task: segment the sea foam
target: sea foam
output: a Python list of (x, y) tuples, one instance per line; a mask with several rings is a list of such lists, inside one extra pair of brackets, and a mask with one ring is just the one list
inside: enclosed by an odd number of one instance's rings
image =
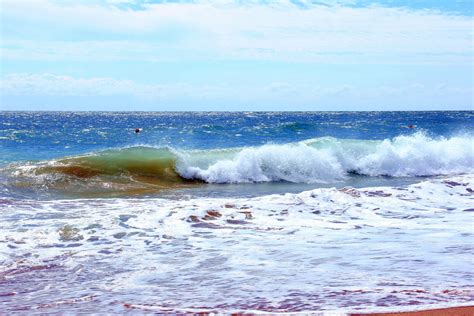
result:
[[(296, 194), (274, 195), (246, 198), (120, 199), (86, 199), (41, 201), (18, 199), (0, 199), (0, 273), (2, 280), (3, 309), (7, 311), (31, 308), (38, 310), (45, 308), (42, 295), (31, 295), (32, 291), (48, 291), (50, 311), (71, 299), (71, 293), (95, 296), (77, 307), (93, 311), (99, 309), (115, 310), (123, 304), (147, 312), (151, 310), (165, 313), (231, 311), (281, 313), (313, 311), (325, 306), (337, 310), (351, 305), (358, 310), (379, 310), (381, 306), (411, 306), (415, 299), (418, 307), (439, 304), (469, 304), (472, 300), (472, 206), (474, 175), (464, 175), (453, 177), (432, 179), (405, 187), (321, 188)], [(102, 297), (111, 290), (118, 305)], [(18, 284), (28, 288), (29, 292), (18, 291)]]
[(252, 147), (211, 149), (205, 150), (183, 150), (166, 147), (156, 147), (142, 146), (110, 149), (83, 155), (47, 161), (16, 164), (0, 170), (0, 175), (6, 178), (4, 189), (14, 193), (28, 187), (43, 192), (75, 194), (85, 197), (107, 196), (112, 193), (120, 196), (149, 194), (163, 190), (197, 186), (205, 183), (241, 183), (282, 182), (316, 184), (332, 184), (350, 179), (354, 175), (373, 177), (383, 176), (394, 177), (409, 177), (465, 174), (474, 172), (474, 160), (473, 139), (471, 135), (433, 138), (421, 133), (406, 136), (399, 136), (392, 139), (376, 140), (341, 139), (329, 137), (316, 138), (294, 143), (274, 144)]
[(343, 178), (349, 174), (357, 174), (371, 176), (385, 176), (398, 177), (444, 175), (471, 173), (474, 169), (474, 154), (472, 136), (457, 136), (449, 138), (431, 138), (421, 132), (410, 136), (402, 136), (381, 141), (353, 140), (336, 139), (327, 137), (309, 140), (297, 143), (278, 145), (266, 145), (259, 147), (245, 148), (237, 152), (231, 158), (215, 160), (212, 155), (208, 155), (208, 161), (203, 164), (202, 157), (198, 163), (191, 155), (178, 154), (179, 158), (176, 167), (179, 174), (185, 178), (192, 179), (200, 179), (210, 183), (234, 183), (257, 182), (286, 181), (298, 183), (312, 183), (329, 181)]

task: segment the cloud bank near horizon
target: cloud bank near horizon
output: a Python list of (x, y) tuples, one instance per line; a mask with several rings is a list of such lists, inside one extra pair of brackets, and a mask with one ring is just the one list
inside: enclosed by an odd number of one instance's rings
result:
[(4, 0), (2, 4), (1, 56), (3, 65), (1, 73), (2, 96), (6, 109), (32, 103), (31, 98), (51, 100), (51, 96), (61, 97), (62, 103), (76, 96), (87, 96), (91, 109), (100, 108), (104, 96), (112, 101), (125, 94), (131, 96), (133, 102), (148, 109), (155, 103), (158, 111), (163, 102), (172, 107), (178, 103), (204, 110), (213, 104), (228, 103), (231, 108), (244, 102), (267, 108), (273, 104), (278, 108), (289, 102), (306, 109), (336, 103), (351, 109), (378, 104), (383, 108), (383, 99), (392, 98), (385, 106), (391, 109), (399, 102), (411, 101), (420, 106), (472, 108), (473, 35), (471, 15), (456, 14), (450, 11), (374, 5), (354, 6), (355, 1), (323, 2), (225, 2), (209, 1), (187, 2), (107, 1), (18, 1)]

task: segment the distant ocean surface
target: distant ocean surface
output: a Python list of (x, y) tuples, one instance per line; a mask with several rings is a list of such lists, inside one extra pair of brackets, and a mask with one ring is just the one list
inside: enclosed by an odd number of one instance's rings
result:
[(215, 312), (389, 311), (431, 307), (469, 305), (474, 301), (473, 247), (474, 177), (474, 111), (446, 111), (442, 112), (37, 112), (0, 112), (0, 304), (3, 312), (23, 311), (28, 313)]

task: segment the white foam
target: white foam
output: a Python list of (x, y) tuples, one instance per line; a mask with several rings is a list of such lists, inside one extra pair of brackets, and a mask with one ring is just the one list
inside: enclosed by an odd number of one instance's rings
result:
[(341, 167), (335, 156), (323, 150), (319, 150), (308, 146), (304, 144), (291, 144), (287, 145), (267, 145), (256, 148), (247, 148), (237, 153), (233, 159), (220, 160), (205, 169), (195, 166), (186, 166), (186, 163), (177, 165), (178, 172), (185, 178), (197, 178), (212, 183), (269, 182), (273, 181), (306, 182), (314, 182), (343, 177), (344, 171)]
[[(322, 188), (295, 194), (271, 195), (247, 199), (233, 198), (199, 198), (188, 200), (140, 199), (62, 200), (37, 202), (24, 200), (11, 205), (7, 204), (1, 205), (4, 224), (0, 233), (0, 244), (13, 242), (26, 252), (37, 251), (39, 247), (63, 243), (58, 232), (58, 228), (68, 225), (79, 228), (82, 236), (81, 244), (90, 237), (99, 234), (102, 239), (114, 240), (114, 235), (126, 230), (152, 231), (160, 236), (170, 236), (174, 238), (189, 237), (195, 232), (191, 225), (198, 223), (211, 224), (217, 227), (226, 227), (232, 230), (244, 227), (257, 231), (264, 230), (286, 233), (299, 230), (303, 235), (312, 234), (313, 229), (353, 229), (354, 225), (368, 225), (376, 227), (402, 227), (406, 228), (410, 225), (419, 225), (421, 222), (404, 220), (403, 216), (420, 214), (429, 219), (431, 228), (447, 224), (436, 221), (437, 213), (442, 213), (453, 207), (459, 210), (472, 208), (472, 190), (470, 186), (474, 181), (474, 174), (441, 179), (435, 179), (412, 185), (406, 188), (376, 187), (361, 189), (346, 189), (342, 190)], [(73, 208), (74, 212), (59, 220), (56, 215), (42, 221), (42, 227), (36, 228), (38, 221), (36, 215), (40, 211), (49, 214), (60, 214)], [(7, 208), (15, 208), (14, 214), (23, 218), (19, 226), (17, 222), (8, 218), (8, 214), (13, 212)], [(132, 215), (126, 222), (127, 229), (119, 218), (121, 214)], [(100, 224), (100, 229), (86, 229), (92, 224)], [(0, 258), (5, 258), (6, 248), (0, 248)], [(35, 227), (27, 230), (21, 229), (21, 225)], [(38, 257), (48, 256), (52, 253), (38, 253)], [(459, 227), (460, 230), (470, 231), (471, 227)], [(58, 248), (49, 248), (59, 252)], [(455, 185), (450, 185), (451, 180)]]
[[(393, 187), (347, 188), (339, 190), (323, 188), (296, 194), (272, 195), (253, 198), (201, 198), (177, 200), (153, 199), (104, 199), (44, 201), (5, 199), (0, 202), (0, 273), (27, 273), (31, 267), (56, 264), (67, 268), (72, 273), (79, 271), (95, 271), (90, 275), (95, 288), (121, 297), (124, 301), (139, 304), (146, 300), (154, 302), (166, 302), (185, 310), (194, 311), (193, 306), (214, 306), (219, 301), (244, 311), (254, 310), (243, 302), (252, 302), (257, 295), (272, 301), (273, 306), (285, 306), (289, 297), (306, 300), (309, 311), (321, 308), (339, 310), (349, 303), (360, 302), (364, 308), (371, 308), (379, 300), (389, 296), (393, 306), (409, 302), (415, 294), (420, 303), (445, 302), (467, 302), (473, 298), (471, 288), (470, 278), (472, 229), (472, 206), (474, 174), (435, 179), (401, 188)], [(60, 231), (66, 224), (77, 230), (78, 240), (61, 240)], [(76, 283), (66, 283), (73, 290), (84, 289), (84, 272)], [(56, 276), (52, 270), (45, 282), (50, 285)], [(31, 273), (32, 278), (43, 275)]]
[(446, 175), (472, 172), (474, 165), (474, 156), (473, 139), (470, 137), (457, 137), (432, 139), (421, 133), (410, 136), (400, 136), (391, 141), (386, 140), (377, 146), (375, 151), (360, 159), (355, 165), (355, 169), (366, 175), (412, 176), (435, 175)]
[(220, 155), (209, 155), (206, 160), (201, 155), (198, 159), (188, 154), (178, 154), (179, 159), (176, 167), (181, 176), (191, 179), (200, 179), (210, 183), (237, 183), (283, 181), (302, 183), (311, 183), (331, 181), (344, 178), (349, 172), (355, 172), (363, 175), (403, 177), (412, 176), (451, 175), (474, 172), (474, 161), (473, 138), (469, 136), (459, 136), (448, 138), (431, 138), (422, 133), (417, 133), (410, 136), (400, 136), (390, 140), (379, 141), (345, 140), (330, 138), (315, 139), (294, 144), (274, 145), (243, 149), (235, 153), (230, 157), (224, 157)]

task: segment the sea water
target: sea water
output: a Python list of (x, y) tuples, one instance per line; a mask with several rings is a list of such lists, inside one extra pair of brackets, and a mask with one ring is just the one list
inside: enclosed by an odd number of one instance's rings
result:
[(4, 312), (25, 311), (29, 313), (202, 312), (280, 312), (397, 310), (471, 304), (474, 297), (472, 268), (474, 173), (474, 111), (451, 112), (306, 112), (284, 113), (258, 112), (213, 113), (199, 112), (172, 113), (156, 112), (0, 112), (0, 303)]

